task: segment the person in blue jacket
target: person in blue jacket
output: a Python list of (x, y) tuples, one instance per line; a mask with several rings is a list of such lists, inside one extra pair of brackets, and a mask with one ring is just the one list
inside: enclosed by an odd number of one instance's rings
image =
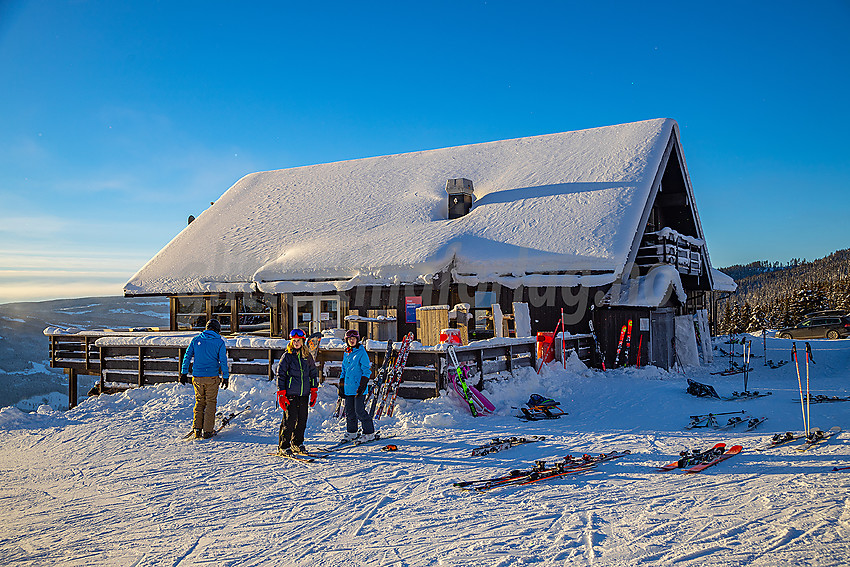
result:
[(365, 347), (360, 344), (360, 337), (357, 330), (348, 330), (345, 336), (346, 344), (339, 381), (340, 395), (345, 399), (345, 408), (347, 431), (342, 441), (351, 441), (357, 438), (358, 419), (362, 425), (362, 436), (358, 439), (366, 442), (375, 438), (374, 424), (371, 416), (365, 406), (368, 384), (371, 374), (371, 364)]
[(308, 453), (303, 443), (309, 408), (315, 405), (318, 391), (318, 369), (305, 343), (306, 336), (303, 330), (295, 328), (290, 333), (290, 341), (279, 363), (277, 371), (278, 393), (278, 403), (284, 412), (279, 431), (279, 453)]
[(183, 358), (179, 380), (180, 384), (186, 384), (190, 363), (192, 364), (193, 385), (195, 393), (195, 401), (193, 427), (194, 438), (209, 438), (215, 435), (214, 427), (219, 383), (225, 390), (228, 386), (229, 374), (227, 355), (224, 340), (220, 337), (221, 326), (218, 320), (210, 318), (204, 331), (193, 338)]

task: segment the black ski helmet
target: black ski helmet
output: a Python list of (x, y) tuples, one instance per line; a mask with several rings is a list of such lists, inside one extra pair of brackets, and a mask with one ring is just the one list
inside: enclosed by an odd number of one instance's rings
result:
[(357, 341), (359, 344), (360, 340), (360, 336), (358, 330), (354, 329), (349, 329), (345, 334), (345, 341), (347, 342), (349, 338), (354, 337)]
[(206, 324), (205, 329), (213, 331), (220, 334), (221, 332), (221, 323), (216, 319), (214, 318), (209, 320)]

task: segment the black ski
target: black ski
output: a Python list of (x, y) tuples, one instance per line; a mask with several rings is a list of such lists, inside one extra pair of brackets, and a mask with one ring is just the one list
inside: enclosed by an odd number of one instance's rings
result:
[[(250, 405), (240, 409), (229, 413), (228, 415), (224, 416), (220, 413), (216, 416), (221, 418), (221, 422), (218, 427), (213, 430), (213, 436), (218, 434), (223, 428), (231, 422), (234, 418), (250, 409)], [(187, 440), (195, 438), (195, 432), (194, 429), (182, 437)]]
[(480, 456), (494, 453), (520, 445), (546, 440), (544, 436), (536, 436), (524, 437), (494, 438), (491, 442), (472, 449), (471, 456)]
[(291, 460), (302, 463), (313, 463), (318, 460), (312, 456), (294, 453), (289, 453), (278, 451), (274, 452), (269, 452), (268, 455), (275, 456), (286, 459)]
[(716, 416), (723, 415), (744, 414), (746, 410), (742, 410), (738, 411), (732, 412), (708, 413), (709, 414), (690, 415), (691, 421), (685, 428), (686, 429), (709, 427), (713, 427), (715, 428), (719, 427), (719, 423), (717, 421)]
[(783, 434), (779, 433), (775, 434), (767, 445), (755, 449), (759, 452), (782, 446), (799, 439), (802, 439), (806, 436), (802, 434), (797, 435), (792, 432), (787, 432)]
[(630, 454), (629, 450), (622, 452), (613, 452), (596, 456), (584, 455), (579, 458), (567, 457), (551, 466), (546, 467), (546, 462), (541, 460), (536, 461), (532, 467), (526, 470), (513, 470), (499, 477), (456, 482), (452, 485), (465, 490), (483, 491), (506, 486), (527, 485), (535, 482), (547, 480), (570, 474), (580, 473), (593, 469), (597, 464)]
[(250, 409), (250, 404), (242, 409), (230, 413), (226, 416), (222, 417), (222, 422), (216, 430), (215, 428), (216, 433), (220, 432), (223, 428), (231, 422), (234, 418)]
[(818, 428), (811, 428), (809, 433), (806, 437), (806, 441), (800, 446), (795, 449), (799, 452), (806, 451), (819, 444), (827, 441), (832, 437), (841, 432), (841, 427), (835, 426), (828, 431), (824, 432)]
[(593, 319), (595, 304), (591, 303), (590, 308), (590, 317), (588, 321), (590, 331), (593, 338), (596, 354), (601, 364), (602, 370), (605, 371), (606, 367), (604, 357), (601, 351), (601, 347), (599, 341), (599, 339), (595, 331)]
[(312, 454), (317, 455), (344, 450), (351, 448), (376, 442), (395, 437), (396, 435), (393, 434), (384, 436), (377, 433), (375, 438), (367, 441), (359, 441), (355, 439), (351, 441), (345, 441), (327, 447), (316, 449)]
[(368, 393), (366, 402), (368, 405), (371, 398), (370, 412), (370, 416), (374, 416), (378, 400), (378, 394), (383, 387), (389, 376), (389, 369), (394, 365), (393, 346), (393, 341), (388, 340), (384, 359), (381, 367), (376, 375), (375, 380), (370, 382), (368, 389)]

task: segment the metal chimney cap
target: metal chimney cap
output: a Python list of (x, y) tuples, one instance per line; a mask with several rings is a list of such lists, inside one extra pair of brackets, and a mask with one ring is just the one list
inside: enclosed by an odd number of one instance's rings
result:
[(466, 194), (474, 196), (473, 183), (471, 180), (464, 178), (447, 179), (445, 189), (448, 194)]

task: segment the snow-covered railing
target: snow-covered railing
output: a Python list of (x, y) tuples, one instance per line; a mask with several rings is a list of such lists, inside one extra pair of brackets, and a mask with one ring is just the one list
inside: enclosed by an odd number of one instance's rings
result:
[[(65, 369), (69, 376), (69, 397), (72, 408), (77, 399), (77, 375), (84, 374), (99, 376), (99, 392), (108, 391), (108, 385), (118, 385), (128, 388), (175, 381), (179, 378), (181, 360), (195, 332), (164, 332), (160, 333), (72, 331), (48, 328), (44, 331), (50, 340), (50, 358), (52, 367)], [(497, 338), (456, 348), (459, 360), (477, 368), (478, 383), (487, 375), (512, 370), (524, 366), (534, 366), (536, 361), (536, 338)], [(440, 390), (445, 388), (446, 358), (445, 346), (425, 347), (414, 341), (410, 351), (399, 389), (399, 397), (422, 399), (438, 396)], [(274, 378), (278, 362), (288, 344), (288, 340), (247, 336), (225, 337), (230, 374), (262, 376), (270, 380)], [(318, 356), (322, 377), (333, 382), (337, 378), (344, 351), (340, 340), (323, 340)], [(375, 370), (382, 364), (386, 348), (386, 342), (367, 341), (366, 346)]]
[(701, 239), (684, 235), (670, 228), (664, 228), (658, 231), (646, 233), (638, 253), (637, 263), (642, 266), (647, 266), (655, 264), (668, 264), (676, 267), (680, 273), (700, 275), (702, 271), (702, 248), (705, 242)]

